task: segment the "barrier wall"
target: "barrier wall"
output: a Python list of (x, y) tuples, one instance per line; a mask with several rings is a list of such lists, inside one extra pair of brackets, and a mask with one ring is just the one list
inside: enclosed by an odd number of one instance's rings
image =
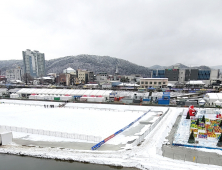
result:
[(93, 146), (91, 149), (94, 150), (98, 149), (98, 148), (109, 140), (116, 136), (117, 135), (122, 132), (126, 129), (133, 125), (133, 124), (139, 120), (149, 112), (151, 110), (148, 111), (138, 118), (132, 122), (128, 125), (116, 132), (103, 140), (99, 143)]
[(0, 127), (5, 129), (9, 131), (12, 131), (26, 133), (42, 135), (58, 137), (74, 139), (84, 140), (88, 141), (97, 142), (101, 141), (102, 138), (98, 136), (88, 135), (74, 133), (70, 133), (54, 131), (50, 131), (38, 129), (33, 129), (21, 127), (7, 126), (1, 125)]

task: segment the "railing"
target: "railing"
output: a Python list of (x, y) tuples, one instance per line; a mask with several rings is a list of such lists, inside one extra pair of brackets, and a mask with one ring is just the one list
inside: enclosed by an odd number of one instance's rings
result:
[(144, 139), (156, 126), (163, 118), (168, 112), (169, 111), (169, 107), (165, 113), (164, 113), (151, 125), (142, 135), (138, 136), (138, 137), (134, 142), (130, 144), (132, 147), (137, 145), (141, 143)]
[(116, 136), (117, 135), (121, 133), (125, 130), (132, 126), (132, 125), (138, 121), (143, 117), (149, 112), (150, 112), (150, 110), (146, 112), (138, 118), (132, 122), (128, 125), (118, 131), (106, 138), (95, 145), (90, 149), (95, 150), (97, 149), (104, 144), (109, 140)]
[(115, 112), (135, 112), (139, 113), (140, 112), (145, 112), (142, 110), (129, 110), (131, 109), (123, 110), (119, 109), (107, 108), (101, 108), (91, 107), (87, 107), (81, 106), (83, 107), (79, 106), (65, 106), (65, 108), (74, 109), (81, 109), (96, 110), (110, 111)]
[(0, 127), (5, 129), (9, 131), (19, 132), (26, 133), (42, 135), (58, 137), (74, 139), (84, 140), (88, 141), (97, 142), (101, 141), (102, 138), (98, 136), (88, 135), (74, 133), (70, 133), (55, 131), (51, 131), (38, 129), (34, 129), (22, 127), (18, 127), (10, 126), (1, 125)]
[(197, 163), (206, 164), (211, 164), (215, 165), (222, 166), (222, 160), (221, 162), (222, 156), (214, 153), (210, 153), (206, 152), (205, 153), (199, 152), (194, 152), (191, 150), (186, 150), (186, 148), (180, 147), (163, 147), (163, 156), (166, 157), (177, 160), (181, 160), (185, 162), (186, 161)]
[(56, 105), (51, 103), (47, 104), (48, 103), (37, 104), (31, 103), (33, 104), (25, 103), (19, 103), (5, 102), (6, 101), (2, 102), (0, 100), (0, 104), (5, 104), (14, 105), (18, 105), (31, 106), (36, 106), (34, 107), (39, 106), (45, 107), (43, 106), (46, 105), (46, 106), (49, 105), (47, 106), (54, 105), (54, 107), (59, 107), (59, 106), (57, 103)]

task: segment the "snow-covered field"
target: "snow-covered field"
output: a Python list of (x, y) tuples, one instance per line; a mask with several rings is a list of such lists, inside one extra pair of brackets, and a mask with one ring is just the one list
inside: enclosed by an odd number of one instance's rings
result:
[[(109, 136), (126, 126), (148, 111), (149, 107), (141, 106), (108, 105), (92, 104), (79, 104), (73, 103), (67, 104), (67, 108), (45, 108), (42, 106), (28, 105), (24, 105), (24, 103), (35, 104), (34, 102), (20, 101), (16, 104), (7, 104), (14, 101), (8, 101), (4, 100), (4, 104), (0, 104), (0, 118), (0, 125), (12, 126), (19, 127), (23, 127), (31, 129), (39, 129), (49, 131), (54, 131), (87, 135), (98, 136), (104, 139)], [(125, 136), (121, 134), (108, 142), (108, 144), (126, 144), (127, 141), (133, 139), (129, 136)], [(150, 112), (140, 120), (148, 120), (151, 116), (155, 120), (155, 115), (160, 114), (157, 112)], [(168, 108), (153, 108), (152, 111), (163, 111)], [(13, 137), (20, 137), (22, 134), (16, 133)], [(140, 122), (136, 122), (131, 128), (136, 127)], [(40, 105), (46, 102), (40, 102), (36, 102)], [(47, 138), (54, 141), (56, 138)]]
[[(221, 167), (212, 165), (201, 164), (169, 159), (160, 155), (161, 150), (160, 149), (165, 138), (170, 131), (178, 115), (183, 109), (181, 108), (171, 108), (168, 113), (152, 131), (145, 139), (145, 140), (140, 146), (136, 146), (130, 150), (112, 151), (84, 151), (69, 149), (54, 148), (42, 147), (44, 148), (36, 147), (30, 147), (15, 145), (11, 145), (0, 147), (0, 153), (7, 153), (27, 155), (38, 157), (68, 160), (82, 161), (99, 164), (116, 165), (118, 166), (133, 167), (146, 170), (150, 169), (167, 170), (180, 170), (194, 169), (196, 170), (221, 169)], [(83, 127), (83, 129), (78, 129), (83, 133), (97, 133), (106, 137), (114, 133), (116, 129), (123, 127), (143, 114), (145, 112), (135, 111), (121, 111), (121, 109), (114, 111), (116, 109), (116, 105), (109, 105), (112, 107), (112, 111), (104, 110), (105, 109), (100, 110), (95, 108), (78, 108), (70, 109), (72, 108), (45, 109), (44, 107), (26, 106), (12, 105), (0, 104), (0, 124), (28, 126), (33, 128), (43, 126), (48, 129), (55, 128), (58, 130), (70, 131), (74, 132), (76, 125)], [(165, 110), (167, 107), (146, 107), (146, 109), (161, 110)], [(88, 129), (84, 127), (89, 127), (89, 125), (99, 126), (99, 132), (96, 132), (98, 127)], [(80, 124), (76, 118), (82, 119)], [(136, 106), (140, 108), (144, 106)], [(100, 123), (104, 126), (100, 126), (99, 123)], [(72, 116), (77, 114), (79, 116)], [(95, 121), (98, 123), (93, 123)]]

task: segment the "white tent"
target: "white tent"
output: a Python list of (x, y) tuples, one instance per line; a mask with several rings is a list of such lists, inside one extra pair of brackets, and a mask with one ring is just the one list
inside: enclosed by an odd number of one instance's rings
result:
[(39, 100), (44, 100), (44, 97), (46, 96), (42, 95), (38, 95), (35, 97)]
[(175, 85), (171, 83), (168, 83), (167, 86), (169, 87), (173, 87)]
[(217, 100), (222, 101), (222, 93), (206, 93), (204, 97), (204, 100), (211, 104), (217, 101)]
[(199, 101), (199, 105), (203, 105), (207, 102), (203, 99), (202, 99)]
[(217, 100), (213, 103), (217, 106), (221, 106), (222, 103), (218, 100)]
[(13, 139), (12, 132), (9, 132), (4, 129), (0, 127), (0, 145), (6, 145), (12, 142), (12, 137)]
[(58, 96), (69, 95), (73, 97), (74, 96), (81, 96), (85, 95), (90, 96), (92, 95), (106, 97), (104, 98), (109, 98), (110, 94), (111, 92), (112, 94), (112, 90), (85, 90), (75, 89), (77, 90), (71, 89), (33, 89), (35, 88), (31, 89), (23, 88), (16, 93), (19, 94), (25, 94), (29, 95), (35, 93), (33, 94), (42, 95), (51, 95)]
[(61, 96), (60, 99), (62, 101), (68, 101), (72, 99), (72, 96)]
[(10, 94), (10, 98), (19, 98), (19, 95), (14, 93), (15, 94)]
[(199, 80), (195, 81), (189, 81), (185, 84), (190, 85), (205, 85), (205, 83)]

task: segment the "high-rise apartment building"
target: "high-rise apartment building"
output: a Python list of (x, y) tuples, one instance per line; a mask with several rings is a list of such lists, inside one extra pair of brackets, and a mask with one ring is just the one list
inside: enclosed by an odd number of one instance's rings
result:
[(44, 53), (39, 53), (39, 51), (32, 51), (28, 49), (27, 50), (22, 52), (23, 54), (24, 73), (26, 73), (30, 74), (33, 78), (45, 76), (45, 57)]

